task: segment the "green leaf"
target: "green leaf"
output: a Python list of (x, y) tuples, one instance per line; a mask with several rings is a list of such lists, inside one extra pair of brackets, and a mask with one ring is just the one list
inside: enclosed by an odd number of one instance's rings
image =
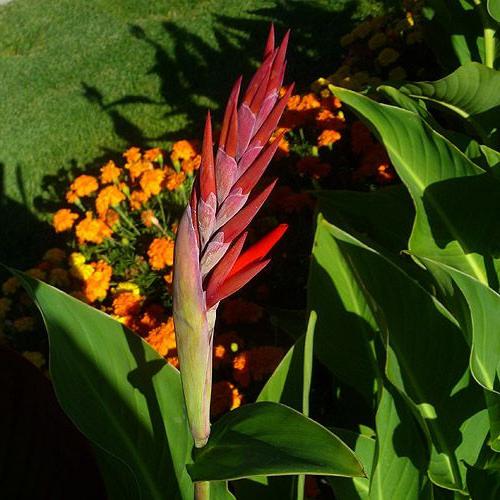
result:
[(229, 491), (228, 487), (228, 483), (225, 481), (214, 481), (210, 483), (210, 500), (236, 500), (236, 497)]
[(193, 486), (185, 467), (190, 458), (192, 442), (184, 412), (184, 403), (178, 370), (168, 364), (141, 338), (105, 314), (48, 285), (14, 271), (37, 304), (46, 323), (50, 344), (50, 369), (57, 396), (65, 412), (90, 440), (126, 465), (136, 481), (136, 498), (163, 500), (166, 496), (193, 500)]
[(333, 428), (332, 431), (342, 439), (356, 454), (360, 460), (367, 475), (366, 478), (359, 477), (355, 478), (330, 477), (326, 478), (332, 487), (336, 498), (340, 500), (358, 500), (356, 499), (368, 500), (369, 487), (372, 465), (374, 459), (376, 442), (372, 437), (339, 428)]
[(413, 254), (442, 262), (467, 273), (484, 283), (496, 283), (499, 264), (489, 256), (500, 253), (500, 228), (496, 220), (496, 214), (500, 212), (500, 181), (480, 168), (472, 162), (449, 141), (432, 129), (415, 113), (379, 103), (349, 90), (333, 88), (334, 93), (346, 104), (352, 107), (379, 135), (399, 175), (408, 188), (416, 208), (416, 218), (409, 244), (410, 249)]
[(338, 378), (361, 394), (369, 405), (372, 405), (379, 369), (375, 358), (373, 342), (376, 329), (376, 325), (369, 307), (353, 276), (350, 272), (335, 242), (321, 223), (322, 218), (320, 215), (316, 231), (310, 268), (308, 286), (308, 307), (316, 312), (318, 316), (315, 335), (315, 353), (319, 360)]
[(487, 8), (488, 12), (490, 15), (496, 22), (500, 23), (500, 0), (487, 0)]
[(323, 221), (331, 236), (336, 242), (365, 296), (387, 343), (386, 375), (410, 406), (432, 448), (429, 466), (429, 476), (436, 484), (459, 491), (465, 491), (465, 462), (474, 464), (488, 430), (487, 414), (481, 389), (468, 377), (468, 346), (454, 319), (438, 301), (390, 260), (341, 230)]
[(432, 82), (423, 82), (407, 83), (399, 89), (409, 96), (423, 100), (455, 113), (462, 118), (470, 122), (484, 142), (494, 144), (498, 143), (498, 113), (500, 109), (500, 72), (475, 62), (468, 62), (449, 75), (439, 80)]
[(463, 0), (428, 0), (423, 9), (423, 14), (427, 18), (426, 29), (426, 36), (428, 44), (436, 54), (442, 66), (451, 69), (472, 60), (481, 61), (484, 48), (484, 42), (481, 36), (482, 30), (480, 19), (470, 2)]
[(363, 476), (363, 469), (353, 452), (339, 439), (324, 427), (292, 409), (280, 404), (268, 402), (261, 402), (244, 406), (225, 415), (213, 425), (211, 435), (207, 444), (204, 448), (195, 451), (194, 464), (188, 466), (189, 473), (194, 481), (235, 479), (257, 475), (312, 474), (351, 476)]
[(316, 191), (315, 195), (319, 202), (319, 210), (328, 221), (344, 229), (354, 229), (357, 233), (396, 254), (406, 249), (415, 215), (415, 211), (407, 189), (402, 185), (395, 185), (382, 188), (369, 192), (343, 191), (345, 190)]
[(404, 403), (401, 396), (391, 387), (386, 387), (382, 392), (382, 396), (376, 413), (376, 431), (377, 435), (375, 459), (372, 472), (370, 476), (369, 495), (370, 500), (382, 500), (390, 498), (431, 498), (424, 494), (429, 485), (426, 473), (427, 452), (426, 445), (418, 425), (409, 409)]

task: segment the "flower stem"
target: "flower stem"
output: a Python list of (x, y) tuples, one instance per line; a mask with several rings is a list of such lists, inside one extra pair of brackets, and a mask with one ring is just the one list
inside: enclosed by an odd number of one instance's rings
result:
[(485, 61), (485, 65), (490, 68), (494, 68), (496, 46), (495, 42), (496, 26), (488, 13), (484, 3), (480, 0), (474, 0), (474, 3), (479, 12), (483, 26), (484, 46), (485, 54), (484, 52)]
[(194, 483), (195, 491), (195, 500), (209, 500), (210, 496), (210, 486), (208, 481), (204, 481), (202, 482), (198, 482)]
[(119, 215), (128, 225), (135, 234), (140, 235), (140, 233), (133, 222), (132, 221), (125, 213), (118, 204), (113, 207)]

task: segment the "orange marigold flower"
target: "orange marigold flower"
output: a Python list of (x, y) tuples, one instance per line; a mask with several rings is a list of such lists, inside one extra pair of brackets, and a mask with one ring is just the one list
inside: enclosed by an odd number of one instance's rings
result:
[(370, 148), (373, 144), (373, 140), (370, 131), (361, 121), (357, 121), (352, 124), (351, 131), (351, 147), (354, 153), (359, 154), (365, 151)]
[(160, 325), (160, 324), (166, 317), (164, 308), (159, 304), (150, 304), (146, 309), (144, 313), (138, 322), (138, 326), (141, 331), (146, 332)]
[(154, 213), (152, 210), (146, 210), (142, 212), (141, 213), (141, 220), (143, 224), (147, 227), (151, 227), (153, 224), (158, 226), (159, 222)]
[(56, 267), (52, 269), (49, 273), (48, 280), (49, 283), (59, 288), (69, 288), (70, 282), (69, 273), (65, 269)]
[(77, 203), (77, 202), (79, 199), (75, 192), (70, 190), (70, 191), (67, 192), (65, 197), (67, 202), (73, 204)]
[(119, 223), (120, 219), (119, 214), (115, 211), (111, 209), (108, 209), (106, 213), (105, 220), (106, 224), (111, 228), (114, 228), (115, 225)]
[(181, 169), (188, 175), (192, 175), (194, 170), (198, 170), (201, 163), (201, 155), (196, 155), (195, 157), (188, 159), (183, 160), (181, 164)]
[(96, 199), (96, 210), (101, 218), (105, 216), (107, 211), (110, 206), (112, 207), (117, 205), (121, 202), (126, 198), (124, 194), (120, 191), (117, 186), (113, 185), (108, 186), (101, 190)]
[(152, 169), (144, 172), (140, 180), (140, 184), (142, 189), (145, 194), (149, 196), (154, 195), (158, 195), (161, 190), (161, 185), (165, 175), (164, 171), (160, 169)]
[(341, 139), (341, 135), (337, 130), (329, 129), (324, 129), (318, 138), (318, 146), (328, 146), (336, 142)]
[(170, 191), (174, 190), (181, 186), (184, 182), (186, 177), (184, 172), (176, 172), (171, 169), (170, 168), (167, 172), (166, 182), (165, 183), (165, 187)]
[(163, 278), (163, 279), (165, 282), (167, 289), (168, 293), (172, 293), (173, 272), (173, 271), (168, 272), (170, 273), (164, 275)]
[(218, 369), (222, 364), (227, 362), (229, 359), (229, 353), (225, 346), (221, 344), (218, 344), (214, 346), (214, 351), (213, 364), (215, 369)]
[(142, 191), (136, 190), (131, 193), (129, 203), (130, 201), (130, 205), (133, 210), (137, 210), (141, 209), (142, 205), (147, 202), (150, 197), (149, 195)]
[(166, 356), (170, 350), (176, 350), (175, 334), (173, 318), (169, 317), (166, 323), (164, 322), (159, 326), (150, 330), (145, 339), (161, 356)]
[(389, 163), (383, 163), (377, 167), (377, 172), (376, 177), (379, 183), (384, 184), (392, 182), (396, 177), (395, 172)]
[(130, 163), (134, 162), (138, 162), (141, 158), (141, 153), (139, 148), (135, 147), (130, 148), (121, 155)]
[(250, 370), (253, 380), (260, 381), (273, 372), (285, 354), (283, 348), (272, 346), (261, 346), (255, 348), (250, 351)]
[(119, 316), (136, 316), (140, 311), (143, 301), (143, 297), (135, 294), (131, 292), (123, 292), (117, 294), (113, 300), (112, 307), (113, 305), (113, 313)]
[(64, 250), (55, 247), (50, 249), (46, 251), (43, 257), (43, 260), (48, 261), (54, 264), (56, 264), (60, 263), (64, 261), (66, 257), (66, 253)]
[(145, 151), (143, 157), (147, 160), (153, 162), (159, 161), (163, 156), (162, 152), (160, 148), (153, 148)]
[(34, 330), (35, 326), (35, 318), (28, 316), (24, 316), (19, 318), (18, 318), (13, 321), (13, 326), (15, 330), (21, 333), (30, 332)]
[(317, 112), (315, 118), (316, 124), (319, 128), (324, 129), (331, 129), (340, 130), (345, 128), (345, 120), (343, 117), (335, 116), (333, 112), (328, 109), (323, 108)]
[(118, 179), (122, 171), (111, 159), (109, 162), (100, 169), (101, 175), (100, 179), (103, 184), (111, 183)]
[(78, 219), (79, 215), (75, 213), (68, 209), (60, 209), (54, 214), (53, 219), (53, 227), (57, 233), (66, 231), (72, 228), (76, 219)]
[(307, 110), (319, 108), (321, 105), (321, 103), (316, 94), (312, 93), (310, 93), (303, 96), (297, 108), (298, 111), (307, 111)]
[(145, 160), (139, 160), (139, 161), (127, 163), (125, 166), (129, 171), (131, 179), (134, 180), (140, 177), (143, 173), (153, 169), (154, 167), (152, 162)]
[(243, 387), (248, 387), (251, 381), (250, 364), (250, 355), (249, 351), (245, 351), (240, 353), (233, 358), (233, 376), (235, 381), (239, 383)]
[(174, 246), (174, 241), (169, 238), (155, 238), (149, 247), (148, 251), (149, 263), (153, 269), (158, 270), (162, 269), (167, 266), (173, 266)]
[(95, 270), (85, 282), (83, 292), (87, 300), (91, 303), (98, 300), (101, 301), (105, 299), (109, 288), (112, 275), (112, 269), (110, 265), (103, 261), (99, 261), (95, 263), (90, 264)]
[(249, 324), (258, 322), (263, 317), (263, 311), (262, 307), (254, 303), (245, 300), (241, 298), (236, 298), (225, 302), (222, 317), (226, 324)]
[(174, 143), (170, 157), (173, 162), (178, 161), (194, 158), (197, 154), (197, 152), (193, 141), (183, 140)]
[(92, 176), (88, 175), (79, 175), (73, 182), (70, 187), (70, 190), (74, 192), (76, 196), (81, 197), (87, 196), (98, 190), (98, 182), (96, 178)]
[(76, 235), (80, 244), (88, 242), (99, 244), (112, 235), (112, 230), (106, 224), (106, 223), (99, 219), (94, 219), (92, 212), (86, 212), (86, 218), (81, 221), (76, 227)]
[(321, 161), (320, 157), (304, 157), (299, 160), (297, 164), (297, 169), (299, 173), (303, 175), (307, 175), (313, 178), (318, 180), (325, 177), (329, 175), (331, 171), (331, 165), (327, 163)]
[(237, 388), (231, 383), (228, 381), (224, 380), (215, 383), (212, 388), (211, 411), (212, 417), (216, 417), (230, 410), (237, 408), (241, 405), (243, 399)]

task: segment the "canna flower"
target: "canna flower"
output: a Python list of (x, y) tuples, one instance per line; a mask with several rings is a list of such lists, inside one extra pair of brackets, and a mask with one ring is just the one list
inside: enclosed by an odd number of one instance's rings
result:
[(213, 336), (216, 313), (220, 301), (237, 291), (264, 268), (271, 261), (265, 257), (284, 233), (288, 226), (280, 225), (246, 251), (242, 251), (247, 235), (245, 229), (271, 193), (276, 181), (272, 181), (259, 191), (254, 190), (279, 146), (281, 136), (269, 143), (293, 90), (293, 85), (279, 98), (285, 67), (285, 56), (289, 33), (287, 33), (278, 49), (274, 47), (274, 32), (271, 28), (264, 54), (264, 61), (251, 80), (240, 104), (239, 99), (241, 78), (237, 80), (231, 92), (225, 112), (216, 155), (213, 151), (211, 119), (208, 112), (205, 128), (200, 168), (192, 190), (190, 203), (180, 219), (175, 246), (173, 295), (173, 311), (181, 377), (191, 431), (197, 448), (205, 445), (210, 432), (210, 407), (212, 380), (212, 356)]

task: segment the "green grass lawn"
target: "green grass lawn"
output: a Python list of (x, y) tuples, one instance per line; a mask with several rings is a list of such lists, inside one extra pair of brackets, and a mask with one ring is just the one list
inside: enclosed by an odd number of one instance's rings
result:
[(332, 72), (340, 55), (339, 37), (350, 29), (352, 16), (365, 14), (375, 2), (352, 0), (246, 0), (57, 0), (15, 0), (0, 9), (0, 205), (1, 214), (0, 259), (17, 266), (28, 265), (47, 245), (50, 232), (45, 221), (47, 209), (44, 196), (51, 184), (63, 177), (61, 169), (90, 165), (117, 155), (130, 145), (163, 146), (176, 139), (198, 137), (203, 116), (207, 107), (217, 110), (223, 105), (233, 81), (241, 72), (248, 77), (260, 56), (270, 21), (274, 21), (280, 34), (288, 27), (293, 29), (286, 80), (294, 79), (303, 87), (320, 75)]

